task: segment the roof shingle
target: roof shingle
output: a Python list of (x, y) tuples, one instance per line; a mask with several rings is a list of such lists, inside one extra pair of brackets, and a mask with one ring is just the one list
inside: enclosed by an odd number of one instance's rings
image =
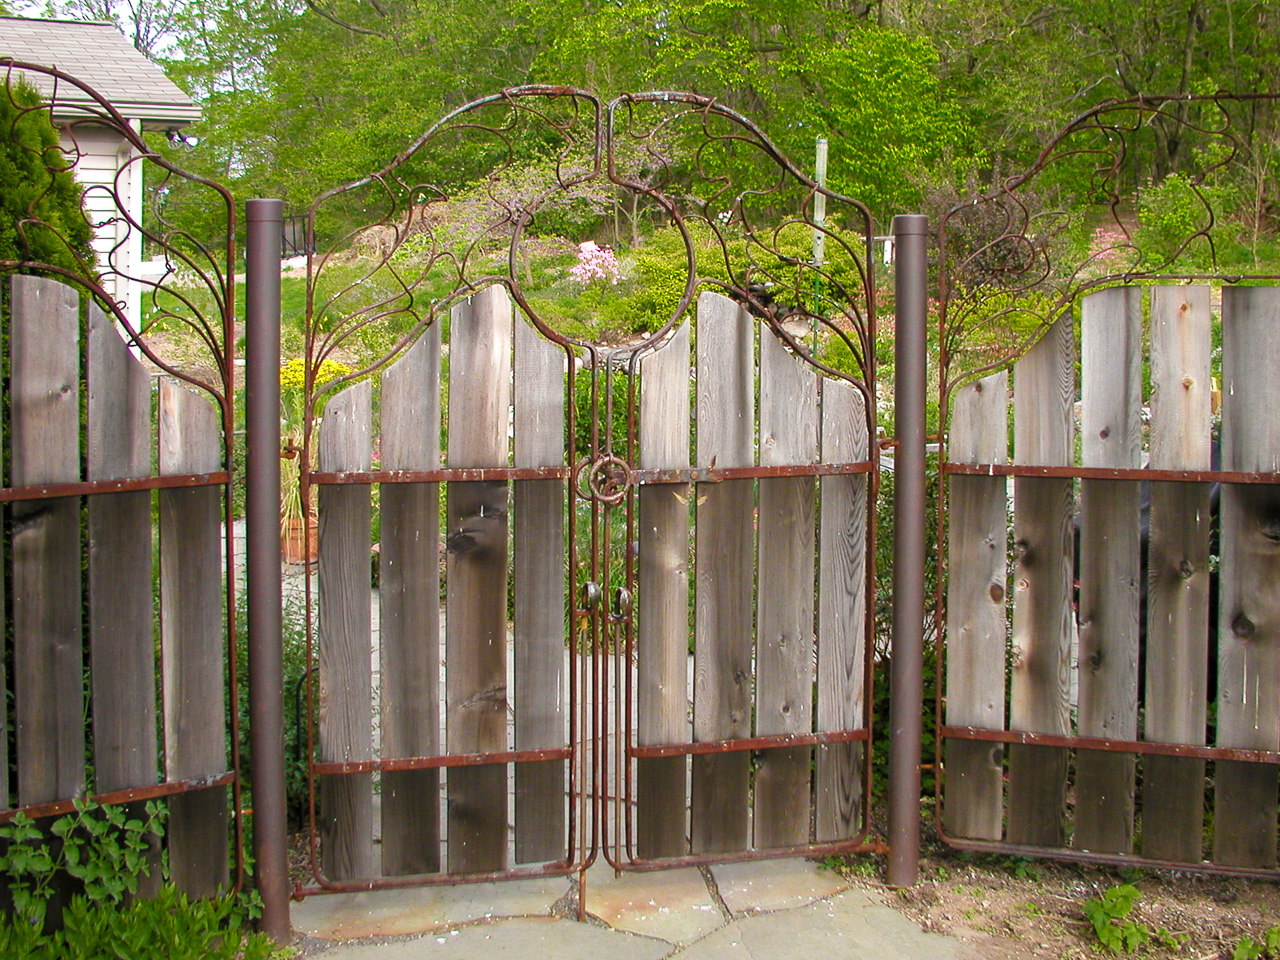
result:
[[(111, 23), (45, 20), (0, 16), (0, 57), (55, 67), (91, 87), (116, 107), (127, 118), (152, 122), (146, 125), (174, 126), (200, 119), (199, 109), (185, 93), (166, 77), (159, 67), (134, 48)], [(63, 84), (58, 87), (58, 101), (70, 104), (84, 104), (92, 102), (83, 92), (71, 85)], [(40, 74), (27, 74), (28, 79), (46, 96), (54, 89), (50, 77)], [(0, 83), (4, 82), (3, 68), (0, 64)]]

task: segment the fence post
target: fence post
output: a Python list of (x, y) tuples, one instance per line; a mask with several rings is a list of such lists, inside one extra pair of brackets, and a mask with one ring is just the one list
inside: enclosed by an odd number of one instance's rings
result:
[(257, 887), (263, 902), (262, 928), (272, 939), (285, 944), (290, 938), (283, 719), (282, 615), (280, 525), (280, 270), (282, 235), (282, 200), (258, 199), (246, 202), (246, 492), (246, 585), (248, 624), (248, 652), (253, 801), (253, 838)]
[(925, 550), (926, 259), (927, 217), (918, 215), (897, 215), (893, 221), (896, 266), (895, 281), (895, 432), (893, 618), (890, 691), (889, 853), (887, 879), (890, 886), (911, 886), (917, 881), (920, 828), (920, 811)]

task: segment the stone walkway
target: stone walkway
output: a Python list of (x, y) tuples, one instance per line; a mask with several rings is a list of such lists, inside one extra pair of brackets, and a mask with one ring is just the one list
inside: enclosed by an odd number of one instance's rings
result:
[(851, 886), (837, 875), (805, 860), (779, 860), (617, 876), (607, 864), (595, 864), (587, 874), (586, 922), (578, 922), (576, 877), (316, 896), (293, 905), (292, 920), (303, 956), (330, 960), (494, 960), (505, 952), (515, 960), (657, 960), (668, 957), (707, 960), (780, 960), (859, 958), (870, 960), (975, 960), (977, 954), (954, 938), (928, 933), (880, 901), (881, 893)]

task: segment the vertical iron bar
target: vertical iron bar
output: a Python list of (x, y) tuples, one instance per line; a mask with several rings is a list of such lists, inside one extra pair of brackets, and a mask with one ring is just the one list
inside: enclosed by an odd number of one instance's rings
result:
[(896, 887), (911, 886), (917, 881), (920, 828), (920, 811), (925, 551), (926, 256), (927, 217), (918, 215), (897, 215), (893, 221), (896, 266), (895, 281), (895, 439), (893, 616), (890, 703), (889, 839), (888, 884)]
[(282, 616), (280, 525), (280, 345), (282, 200), (258, 199), (246, 202), (246, 484), (248, 656), (254, 817), (253, 821), (256, 885), (263, 901), (262, 929), (276, 941), (285, 944), (290, 938), (283, 717)]

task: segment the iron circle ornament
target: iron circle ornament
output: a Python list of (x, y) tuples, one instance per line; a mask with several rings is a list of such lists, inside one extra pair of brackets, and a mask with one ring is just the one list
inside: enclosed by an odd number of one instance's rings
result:
[(615, 504), (623, 500), (635, 481), (634, 470), (626, 461), (612, 454), (603, 454), (593, 460), (584, 459), (578, 465), (575, 478), (576, 487), (581, 498), (607, 504)]

